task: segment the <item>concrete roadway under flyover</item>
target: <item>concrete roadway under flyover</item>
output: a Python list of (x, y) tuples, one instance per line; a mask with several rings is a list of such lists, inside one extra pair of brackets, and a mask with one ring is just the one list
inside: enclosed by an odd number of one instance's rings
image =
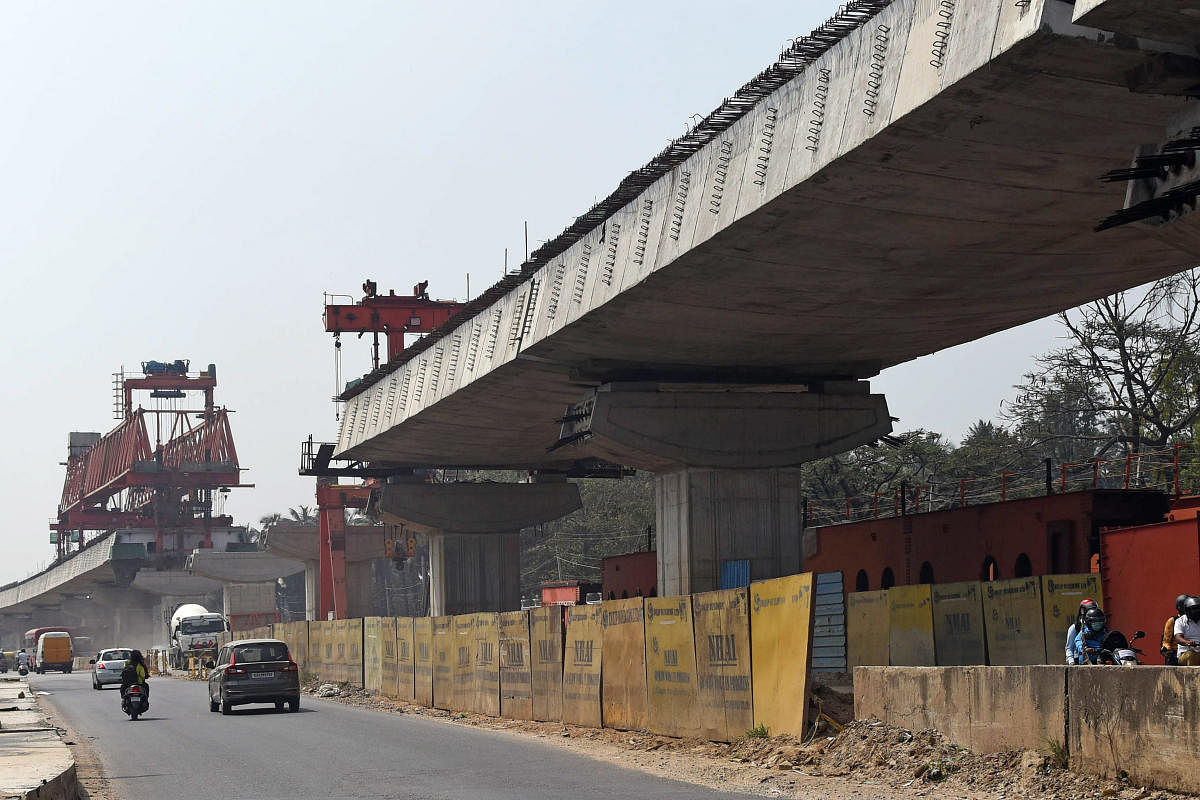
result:
[(127, 798), (171, 798), (177, 800), (254, 797), (260, 800), (336, 800), (378, 797), (513, 800), (608, 800), (619, 797), (683, 800), (748, 796), (713, 791), (696, 785), (673, 782), (574, 754), (536, 740), (458, 726), (414, 715), (385, 713), (302, 696), (300, 713), (277, 713), (269, 706), (236, 707), (231, 716), (209, 713), (204, 682), (159, 678), (151, 679), (151, 707), (146, 716), (132, 723), (120, 711), (118, 690), (93, 691), (89, 676), (48, 674), (31, 681), (37, 690), (51, 692), (42, 698), (97, 750), (117, 796)]
[[(582, 443), (548, 452), (558, 436), (557, 418), (589, 388), (611, 381), (678, 379), (783, 383), (822, 378), (867, 378), (882, 369), (1191, 267), (1197, 258), (1141, 224), (1095, 233), (1092, 227), (1123, 204), (1123, 186), (1096, 180), (1106, 170), (1128, 166), (1138, 144), (1163, 140), (1169, 117), (1186, 105), (1182, 97), (1130, 92), (1124, 73), (1145, 63), (1151, 52), (1192, 52), (1191, 48), (1119, 36), (1074, 24), (1072, 15), (1128, 0), (1072, 5), (1054, 0), (957, 0), (944, 64), (930, 64), (939, 4), (927, 0), (895, 0), (683, 163), (668, 171), (618, 212), (531, 274), (539, 289), (523, 281), (405, 363), (383, 369), (347, 404), (338, 456), (407, 465), (441, 464), (552, 467), (590, 456), (663, 472), (681, 465)], [(826, 110), (812, 151), (807, 145), (816, 102)], [(872, 59), (884, 37), (882, 64)], [(763, 144), (770, 153), (759, 174)]]

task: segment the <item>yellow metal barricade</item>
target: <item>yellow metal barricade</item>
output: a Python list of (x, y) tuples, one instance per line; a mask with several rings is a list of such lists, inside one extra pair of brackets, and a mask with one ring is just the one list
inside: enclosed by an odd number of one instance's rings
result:
[(811, 646), (814, 617), (812, 572), (753, 583), (750, 587), (750, 627), (752, 643), (752, 668), (754, 719), (756, 725), (765, 725), (772, 734), (788, 734), (798, 737), (805, 735), (808, 689), (811, 664)]
[(695, 647), (692, 617), (691, 597), (686, 596), (646, 599), (646, 663), (649, 700), (649, 728), (652, 732), (679, 737), (696, 737), (702, 734), (696, 678)]
[(890, 661), (893, 666), (936, 666), (936, 658), (933, 625), (932, 592), (929, 584), (894, 586), (888, 590), (890, 648)]
[(699, 723), (703, 738), (719, 741), (733, 741), (753, 727), (752, 690), (750, 655), (751, 649), (748, 610), (748, 589), (739, 588), (692, 595), (693, 622), (696, 647), (696, 672), (699, 709)]
[(605, 601), (602, 605), (601, 618), (603, 642), (605, 657), (602, 675), (602, 693), (603, 723), (605, 727), (627, 730), (639, 730), (647, 727), (646, 644), (643, 599), (637, 598)]

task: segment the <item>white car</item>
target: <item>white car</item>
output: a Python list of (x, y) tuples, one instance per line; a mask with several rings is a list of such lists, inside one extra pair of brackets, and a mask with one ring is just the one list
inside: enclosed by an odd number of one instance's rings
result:
[(97, 690), (101, 689), (106, 685), (113, 684), (120, 685), (122, 672), (133, 648), (113, 648), (100, 651), (92, 661), (92, 680), (93, 688)]

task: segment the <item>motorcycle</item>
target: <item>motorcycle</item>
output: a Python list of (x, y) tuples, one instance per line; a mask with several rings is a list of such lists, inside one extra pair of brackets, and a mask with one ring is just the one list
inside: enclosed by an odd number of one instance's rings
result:
[(128, 715), (132, 721), (137, 720), (140, 714), (144, 713), (149, 707), (147, 694), (143, 685), (134, 684), (122, 690), (122, 711)]
[(27, 676), (29, 672), (28, 668), (25, 664), (21, 664), (18, 668), (18, 674), (21, 676)]
[[(1135, 666), (1140, 664), (1139, 656), (1144, 652), (1131, 646), (1131, 642), (1121, 632), (1114, 630), (1105, 635), (1099, 648), (1088, 648), (1089, 660), (1085, 663), (1104, 665)], [(1135, 631), (1132, 642), (1147, 636), (1143, 630)]]

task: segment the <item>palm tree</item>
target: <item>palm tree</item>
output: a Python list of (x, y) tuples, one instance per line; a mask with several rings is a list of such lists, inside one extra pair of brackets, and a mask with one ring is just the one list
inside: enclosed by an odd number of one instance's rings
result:
[(315, 508), (304, 505), (300, 505), (296, 507), (289, 508), (288, 511), (291, 520), (303, 524), (314, 524), (318, 522), (317, 516), (314, 512)]
[(282, 521), (283, 516), (278, 512), (266, 515), (260, 518), (259, 522), (264, 530), (268, 528), (272, 527)]

